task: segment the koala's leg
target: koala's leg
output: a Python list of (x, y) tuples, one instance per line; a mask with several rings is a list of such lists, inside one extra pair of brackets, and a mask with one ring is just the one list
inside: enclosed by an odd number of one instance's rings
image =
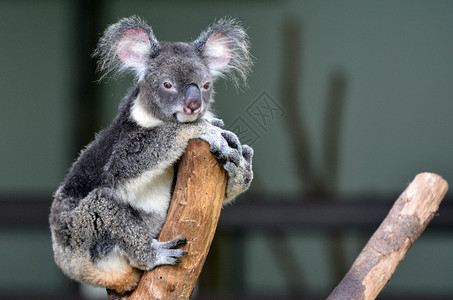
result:
[(92, 285), (104, 287), (122, 294), (123, 293), (134, 290), (138, 284), (143, 272), (140, 270), (132, 267), (121, 257), (119, 255), (117, 259), (106, 260), (102, 266), (98, 263), (87, 262), (84, 268), (84, 276), (82, 280)]
[(158, 242), (155, 238), (159, 233), (165, 217), (151, 214), (142, 214), (119, 200), (111, 188), (101, 188), (93, 191), (86, 197), (80, 201), (78, 205), (70, 211), (61, 210), (61, 205), (54, 205), (51, 220), (56, 262), (66, 274), (73, 278), (93, 285), (106, 287), (121, 293), (132, 290), (136, 287), (143, 270), (148, 270), (162, 264), (172, 264), (180, 262), (178, 258), (185, 254), (181, 249), (173, 249), (186, 242), (183, 237), (177, 237), (173, 240), (168, 242)]

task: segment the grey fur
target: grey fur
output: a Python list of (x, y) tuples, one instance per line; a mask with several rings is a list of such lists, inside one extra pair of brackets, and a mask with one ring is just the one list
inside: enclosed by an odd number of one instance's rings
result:
[[(170, 241), (160, 242), (156, 241), (165, 220), (171, 193), (175, 164), (183, 154), (190, 139), (199, 138), (209, 142), (212, 151), (228, 172), (228, 179), (225, 202), (230, 202), (239, 194), (247, 190), (253, 178), (252, 163), (253, 150), (246, 145), (242, 145), (235, 134), (223, 129), (223, 121), (214, 118), (211, 112), (213, 74), (237, 73), (244, 81), (250, 65), (246, 36), (242, 29), (231, 20), (223, 20), (209, 28), (194, 43), (158, 43), (147, 23), (136, 17), (131, 17), (120, 21), (107, 29), (100, 41), (96, 55), (100, 60), (100, 70), (107, 74), (128, 69), (134, 71), (137, 76), (136, 84), (121, 102), (118, 115), (110, 126), (99, 134), (82, 152), (55, 194), (49, 219), (52, 236), (55, 261), (68, 276), (76, 280), (113, 289), (122, 292), (135, 288), (141, 271), (148, 270), (162, 264), (172, 264), (180, 262), (179, 258), (186, 253), (176, 248), (184, 242), (184, 238), (179, 236)], [(231, 45), (220, 44), (220, 53), (227, 53), (213, 69), (205, 49), (210, 36), (220, 31), (231, 39)], [(199, 95), (197, 112), (188, 110), (188, 96)], [(118, 59), (119, 52), (118, 47), (123, 42), (123, 60)], [(201, 92), (189, 94), (184, 93), (188, 86)], [(136, 41), (141, 45), (137, 50), (133, 45)]]

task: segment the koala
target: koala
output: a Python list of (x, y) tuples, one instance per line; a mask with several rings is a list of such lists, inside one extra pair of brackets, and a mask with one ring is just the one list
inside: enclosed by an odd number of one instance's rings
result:
[(220, 77), (229, 77), (236, 86), (245, 81), (252, 63), (249, 52), (249, 43), (245, 31), (232, 19), (221, 19), (207, 29), (193, 42), (158, 42), (151, 28), (141, 18), (133, 16), (121, 20), (107, 28), (100, 40), (94, 54), (103, 77), (130, 71), (134, 76), (134, 85), (120, 103), (118, 114), (108, 128), (99, 133), (91, 143), (82, 151), (53, 197), (49, 220), (55, 261), (65, 274), (75, 280), (97, 286), (102, 286), (120, 293), (133, 290), (137, 285), (143, 271), (150, 270), (160, 265), (180, 263), (186, 253), (177, 247), (187, 242), (183, 236), (176, 236), (172, 241), (156, 241), (166, 217), (175, 177), (175, 165), (183, 154), (190, 139), (202, 139), (209, 143), (211, 151), (223, 165), (228, 175), (225, 203), (229, 202), (249, 188), (253, 177), (252, 164), (253, 149), (246, 145), (242, 145), (235, 134), (223, 128), (223, 122), (215, 117), (212, 111), (213, 97), (213, 81)]

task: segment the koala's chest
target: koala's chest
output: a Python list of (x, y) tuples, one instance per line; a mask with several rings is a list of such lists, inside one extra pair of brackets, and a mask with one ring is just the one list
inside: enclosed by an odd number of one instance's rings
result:
[(173, 165), (165, 169), (157, 170), (151, 170), (143, 172), (140, 176), (125, 180), (117, 186), (116, 191), (119, 197), (124, 201), (128, 203), (135, 208), (148, 213), (156, 213), (160, 215), (165, 215), (168, 208), (171, 196), (171, 190), (174, 174), (174, 170)]

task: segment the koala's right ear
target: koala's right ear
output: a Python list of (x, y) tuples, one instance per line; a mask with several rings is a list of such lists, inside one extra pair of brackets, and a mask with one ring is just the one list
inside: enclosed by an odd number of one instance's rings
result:
[(132, 71), (137, 78), (141, 78), (146, 70), (149, 59), (156, 54), (160, 47), (159, 43), (155, 37), (150, 26), (146, 24), (143, 20), (135, 16), (122, 19), (118, 22), (110, 26), (105, 30), (104, 34), (100, 40), (93, 56), (98, 58), (98, 69), (102, 74), (101, 79), (112, 73), (119, 75), (126, 71)]
[(244, 29), (240, 26), (236, 20), (229, 18), (223, 18), (215, 23), (202, 33), (193, 43), (194, 47), (198, 50), (205, 61), (213, 77), (230, 77), (235, 85), (238, 87), (241, 80), (246, 85), (247, 76), (253, 63), (249, 51), (250, 47), (247, 34)]

